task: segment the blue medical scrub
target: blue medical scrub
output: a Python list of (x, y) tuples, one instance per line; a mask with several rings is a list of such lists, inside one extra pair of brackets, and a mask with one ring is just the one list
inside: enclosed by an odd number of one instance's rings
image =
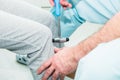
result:
[(107, 22), (110, 18), (118, 12), (119, 12), (120, 8), (120, 0), (67, 0), (73, 5), (72, 8), (66, 10), (62, 9), (61, 16), (61, 36), (64, 37), (68, 37), (82, 24), (86, 21), (94, 23), (103, 24)]

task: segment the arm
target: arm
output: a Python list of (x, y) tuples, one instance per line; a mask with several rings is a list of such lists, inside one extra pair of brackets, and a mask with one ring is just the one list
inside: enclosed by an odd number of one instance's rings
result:
[(81, 42), (76, 46), (76, 51), (75, 49), (76, 53), (75, 51), (76, 55), (75, 53), (76, 60), (78, 60), (82, 57), (88, 53), (93, 49), (99, 44), (102, 43), (107, 42), (120, 37), (120, 12), (118, 13), (113, 17), (110, 19), (112, 20), (110, 20), (105, 24), (101, 30), (87, 39)]
[(46, 79), (50, 76), (52, 76), (52, 79), (55, 80), (60, 76), (62, 76), (61, 79), (62, 80), (64, 76), (65, 75), (69, 74), (76, 70), (78, 61), (84, 56), (86, 55), (92, 50), (99, 44), (105, 42), (107, 42), (120, 37), (120, 22), (119, 24), (120, 18), (120, 13), (117, 13), (114, 17), (109, 20), (101, 30), (92, 36), (85, 40), (81, 42), (77, 45), (76, 46), (63, 48), (62, 50), (58, 51), (58, 54), (56, 54), (47, 61), (39, 68), (37, 73), (39, 74), (43, 71), (46, 70), (45, 74), (44, 75), (42, 80), (48, 80)]

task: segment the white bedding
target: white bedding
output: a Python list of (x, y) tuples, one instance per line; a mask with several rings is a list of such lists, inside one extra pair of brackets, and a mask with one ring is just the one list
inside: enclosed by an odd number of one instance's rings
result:
[(2, 49), (0, 49), (0, 80), (33, 80), (33, 78), (29, 69), (29, 68), (23, 65), (16, 62), (15, 54), (9, 51)]

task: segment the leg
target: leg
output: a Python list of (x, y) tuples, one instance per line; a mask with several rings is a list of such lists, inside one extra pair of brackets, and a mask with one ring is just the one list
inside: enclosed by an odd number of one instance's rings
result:
[(54, 17), (50, 12), (37, 7), (26, 2), (18, 0), (0, 0), (0, 10), (2, 10), (9, 13), (22, 17), (35, 21), (43, 24), (49, 27), (53, 33), (53, 37), (58, 37), (58, 29), (55, 18)]
[[(52, 36), (51, 32), (48, 28), (43, 25), (33, 21), (29, 20), (16, 16), (12, 15), (2, 11), (0, 11), (0, 48), (4, 48), (14, 52), (18, 54), (31, 54), (31, 55), (30, 61), (32, 61), (28, 64), (30, 65), (28, 65), (34, 76), (34, 79), (36, 80), (40, 80), (41, 75), (36, 75), (36, 71), (39, 66), (47, 59), (54, 54), (53, 49), (52, 40)], [(34, 53), (32, 54), (30, 53)]]
[(75, 80), (120, 80), (120, 64), (119, 66), (120, 62), (120, 39), (116, 39), (118, 40), (114, 40), (110, 42), (101, 44), (95, 49), (86, 56), (80, 60), (76, 74)]

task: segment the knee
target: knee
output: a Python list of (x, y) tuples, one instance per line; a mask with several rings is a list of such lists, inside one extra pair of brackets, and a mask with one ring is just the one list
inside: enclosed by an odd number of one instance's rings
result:
[(40, 30), (39, 28), (38, 30), (38, 34), (43, 36), (43, 38), (47, 37), (48, 38), (52, 38), (52, 34), (51, 30), (47, 27), (43, 25)]
[(18, 32), (23, 35), (24, 33), (24, 37), (25, 38), (21, 37), (22, 38), (25, 40), (21, 40), (27, 43), (32, 44), (34, 46), (39, 48), (42, 44), (43, 47), (46, 43), (46, 42), (51, 41), (52, 43), (52, 33), (50, 29), (44, 25), (37, 23), (33, 22), (35, 23), (30, 22), (32, 23), (27, 24), (27, 26), (22, 27), (21, 31)]
[[(46, 44), (49, 40), (49, 42), (52, 42), (52, 33), (50, 29), (44, 25), (39, 24), (41, 25), (37, 27), (35, 33), (33, 37), (33, 39), (35, 43), (33, 44), (38, 43), (36, 45), (40, 46), (41, 42), (42, 44)], [(34, 32), (34, 31), (33, 30), (33, 32)]]

